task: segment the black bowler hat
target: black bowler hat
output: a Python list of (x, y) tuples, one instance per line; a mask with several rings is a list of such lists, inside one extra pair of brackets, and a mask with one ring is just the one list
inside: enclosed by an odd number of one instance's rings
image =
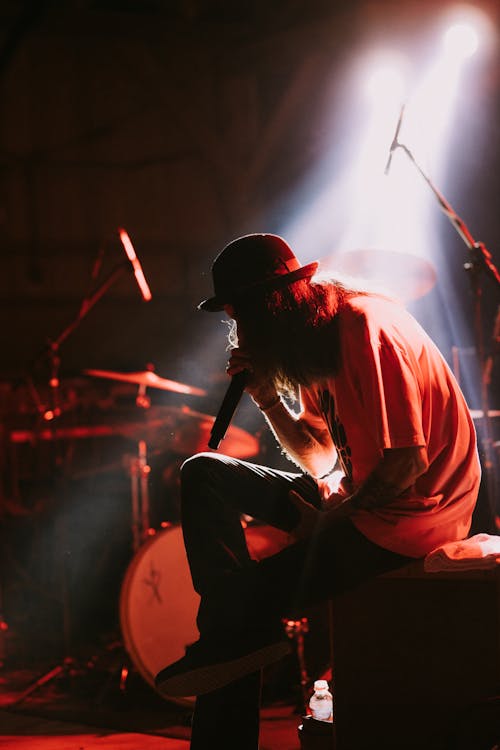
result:
[(285, 240), (275, 234), (250, 234), (238, 238), (226, 245), (213, 262), (212, 273), (215, 295), (201, 302), (197, 309), (208, 311), (219, 311), (239, 297), (263, 288), (275, 288), (300, 279), (312, 277), (320, 264), (316, 261), (302, 266)]

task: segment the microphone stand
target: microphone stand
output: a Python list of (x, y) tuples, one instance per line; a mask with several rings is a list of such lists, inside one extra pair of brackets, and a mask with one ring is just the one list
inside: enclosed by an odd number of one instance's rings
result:
[[(133, 272), (133, 268), (129, 261), (125, 260), (113, 268), (108, 275), (89, 296), (84, 298), (76, 317), (60, 334), (55, 340), (49, 340), (48, 344), (35, 357), (31, 364), (30, 371), (45, 357), (49, 359), (50, 375), (49, 382), (51, 395), (49, 408), (45, 408), (37, 397), (39, 410), (48, 424), (54, 427), (62, 413), (60, 395), (60, 382), (59, 377), (60, 359), (59, 352), (61, 344), (65, 341), (84, 319), (90, 311), (125, 270)], [(75, 658), (71, 656), (72, 646), (72, 621), (68, 582), (68, 573), (66, 567), (66, 560), (63, 558), (60, 570), (61, 576), (61, 595), (63, 639), (64, 655), (62, 661), (26, 688), (10, 705), (18, 705), (23, 702), (36, 690), (62, 674), (74, 675), (78, 670)], [(58, 526), (58, 546), (65, 554), (65, 541), (67, 537), (66, 520), (62, 511)], [(62, 463), (60, 456), (56, 455), (56, 466), (58, 470)], [(36, 392), (31, 375), (27, 377)], [(93, 666), (90, 659), (86, 667)], [(60, 477), (60, 471), (55, 474)], [(63, 473), (62, 478), (66, 479)]]
[(489, 365), (485, 354), (483, 330), (482, 289), (481, 280), (482, 274), (486, 273), (500, 289), (500, 274), (493, 262), (492, 255), (483, 243), (475, 240), (465, 223), (458, 215), (420, 166), (407, 146), (398, 141), (396, 136), (392, 149), (401, 148), (411, 161), (437, 198), (441, 210), (448, 218), (466, 245), (470, 254), (470, 259), (462, 266), (468, 274), (474, 296), (474, 325), (476, 341), (476, 348), (481, 376), (481, 405), (483, 417), (483, 433), (482, 440), (488, 499), (494, 525), (499, 529), (500, 517), (495, 503), (497, 482), (493, 455), (493, 441), (488, 399), (488, 373)]
[[(95, 305), (103, 296), (112, 285), (116, 281), (123, 271), (128, 270), (133, 274), (133, 268), (127, 259), (121, 263), (114, 267), (108, 275), (94, 291), (89, 296), (84, 298), (76, 317), (61, 333), (55, 341), (49, 343), (48, 347), (51, 352), (59, 350), (60, 346), (79, 325)], [(47, 346), (35, 357), (35, 362), (39, 360), (47, 351)]]

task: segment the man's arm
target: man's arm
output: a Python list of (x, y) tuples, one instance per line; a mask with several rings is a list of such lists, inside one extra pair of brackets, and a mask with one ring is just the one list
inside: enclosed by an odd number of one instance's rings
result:
[(347, 516), (351, 515), (358, 510), (372, 510), (383, 507), (395, 500), (405, 492), (428, 467), (427, 449), (423, 446), (410, 446), (410, 447), (386, 449), (381, 460), (362, 485), (339, 505), (332, 510), (332, 514)]
[(337, 453), (331, 437), (326, 425), (322, 429), (314, 426), (301, 416), (296, 414), (289, 409), (285, 402), (276, 396), (269, 406), (257, 402), (278, 442), (289, 458), (303, 470), (316, 478), (324, 476), (334, 468), (337, 458)]
[[(281, 398), (267, 374), (258, 371), (250, 357), (242, 347), (232, 349), (227, 368), (228, 375), (232, 376), (245, 369), (249, 374), (245, 389), (262, 412), (284, 452), (302, 470), (317, 478), (324, 476), (334, 468), (337, 456), (336, 450), (326, 424), (316, 425), (291, 410)], [(230, 315), (234, 314), (229, 307), (226, 311)]]
[(331, 498), (328, 510), (320, 511), (304, 500), (295, 492), (290, 492), (290, 498), (300, 513), (300, 521), (290, 534), (296, 540), (310, 537), (316, 529), (352, 515), (357, 511), (381, 508), (395, 500), (406, 491), (427, 468), (428, 464), (426, 447), (421, 446), (410, 447), (385, 450), (382, 459), (363, 484), (353, 493), (346, 497), (339, 494)]

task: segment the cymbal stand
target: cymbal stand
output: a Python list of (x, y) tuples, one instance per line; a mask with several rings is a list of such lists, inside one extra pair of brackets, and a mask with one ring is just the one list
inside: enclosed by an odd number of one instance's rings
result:
[(48, 351), (50, 357), (56, 355), (59, 351), (61, 344), (68, 338), (84, 319), (95, 305), (104, 295), (111, 286), (121, 275), (125, 271), (131, 268), (128, 261), (124, 261), (114, 267), (108, 275), (94, 291), (83, 299), (76, 317), (70, 322), (57, 338), (53, 341), (49, 341), (48, 345), (41, 350), (35, 358), (33, 364), (38, 362), (41, 358), (46, 356)]
[[(133, 555), (135, 555), (141, 546), (151, 534), (149, 492), (148, 484), (151, 469), (147, 461), (147, 444), (145, 439), (140, 439), (137, 444), (137, 454), (133, 457), (129, 457), (128, 466), (131, 488), (131, 526)], [(130, 660), (125, 650), (123, 643), (118, 642), (120, 657), (118, 671), (112, 675), (110, 683), (104, 686), (98, 701), (101, 701), (106, 691), (117, 682), (120, 694), (125, 694), (131, 667)], [(148, 408), (147, 398), (143, 388), (136, 405)], [(146, 399), (143, 403), (139, 403), (142, 398)]]
[[(137, 445), (137, 456), (130, 461), (131, 499), (132, 520), (131, 518), (133, 551), (134, 555), (150, 533), (149, 477), (151, 469), (147, 462), (147, 444), (145, 439), (140, 439)], [(145, 384), (140, 384), (136, 397), (136, 405), (139, 409), (146, 410), (151, 407), (151, 400), (147, 394)]]
[(131, 495), (132, 517), (131, 521), (132, 527), (132, 539), (133, 551), (135, 555), (141, 544), (148, 538), (150, 527), (149, 495), (148, 482), (151, 469), (147, 462), (147, 445), (145, 440), (142, 439), (138, 441), (138, 449), (137, 456), (130, 461)]
[(474, 318), (474, 323), (476, 342), (476, 349), (481, 375), (481, 404), (483, 415), (483, 429), (482, 444), (483, 448), (488, 499), (493, 520), (498, 528), (500, 523), (500, 510), (496, 504), (496, 493), (498, 485), (498, 479), (495, 475), (492, 430), (488, 404), (489, 363), (485, 353), (483, 330), (482, 299), (481, 275), (485, 272), (493, 282), (500, 288), (500, 274), (493, 262), (492, 256), (483, 243), (475, 240), (465, 223), (458, 215), (420, 166), (409, 149), (402, 143), (398, 141), (396, 135), (392, 149), (401, 148), (411, 161), (437, 198), (441, 210), (448, 218), (466, 245), (470, 253), (470, 259), (462, 265), (469, 277), (475, 301)]

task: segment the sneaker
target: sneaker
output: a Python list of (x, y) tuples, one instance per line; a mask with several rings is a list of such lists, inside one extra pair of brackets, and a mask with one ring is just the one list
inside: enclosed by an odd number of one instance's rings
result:
[(279, 637), (270, 638), (268, 633), (267, 636), (252, 636), (251, 641), (244, 644), (205, 640), (201, 639), (186, 648), (185, 656), (159, 672), (154, 679), (156, 687), (162, 695), (175, 697), (198, 696), (218, 689), (241, 677), (255, 672), (279, 660), (291, 652), (290, 642)]

